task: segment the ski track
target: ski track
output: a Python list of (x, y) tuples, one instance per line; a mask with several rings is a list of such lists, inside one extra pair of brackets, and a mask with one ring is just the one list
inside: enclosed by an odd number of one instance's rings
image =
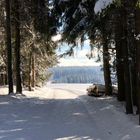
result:
[(96, 98), (90, 97), (86, 95), (86, 88), (90, 85), (78, 84), (53, 84), (38, 90), (35, 92), (29, 92), (25, 91), (24, 94), (26, 96), (0, 96), (0, 140), (139, 140), (140, 128), (134, 120), (138, 120), (138, 116), (130, 115), (126, 115), (124, 111), (124, 104), (117, 102), (115, 98), (107, 97)]

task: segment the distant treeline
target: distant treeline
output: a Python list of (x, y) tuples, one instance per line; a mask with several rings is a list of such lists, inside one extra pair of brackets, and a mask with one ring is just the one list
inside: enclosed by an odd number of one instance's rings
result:
[(53, 73), (52, 74), (51, 81), (57, 83), (103, 83), (104, 79), (103, 81), (103, 71), (102, 73), (101, 68), (96, 66), (92, 67), (84, 67), (80, 66), (82, 67), (56, 67), (49, 70)]

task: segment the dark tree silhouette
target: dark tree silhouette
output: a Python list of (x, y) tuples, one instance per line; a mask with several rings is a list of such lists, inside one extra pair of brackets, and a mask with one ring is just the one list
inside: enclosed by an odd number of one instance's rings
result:
[(6, 17), (6, 24), (5, 28), (6, 32), (6, 39), (7, 53), (7, 65), (8, 79), (9, 90), (9, 94), (13, 93), (13, 80), (12, 65), (12, 52), (11, 37), (11, 20), (10, 16), (11, 18), (10, 10), (11, 12), (10, 0), (5, 0)]
[(21, 49), (20, 43), (21, 39), (20, 38), (20, 17), (19, 13), (20, 14), (19, 10), (20, 10), (19, 4), (19, 0), (14, 0), (14, 19), (15, 35), (15, 63), (16, 67), (15, 65), (16, 69), (16, 93), (17, 93), (21, 94), (22, 92), (21, 77), (20, 61), (20, 47)]

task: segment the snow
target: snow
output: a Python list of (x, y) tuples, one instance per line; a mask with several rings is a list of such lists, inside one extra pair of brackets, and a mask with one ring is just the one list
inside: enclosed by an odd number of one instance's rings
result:
[(62, 35), (60, 34), (56, 34), (58, 35), (52, 36), (51, 40), (54, 42), (60, 41), (62, 39)]
[(140, 40), (140, 34), (136, 35), (135, 34), (135, 39), (138, 40)]
[(7, 92), (7, 87), (1, 87), (0, 90), (0, 139), (3, 140), (139, 140), (140, 127), (138, 124), (138, 116), (134, 115), (125, 115), (124, 103), (117, 102), (115, 97), (104, 97), (98, 98), (90, 97), (86, 95), (86, 88), (91, 84), (48, 84), (47, 86), (42, 88), (38, 88), (33, 92), (24, 91), (23, 95), (19, 95), (5, 96)]
[(112, 0), (98, 0), (95, 5), (94, 9), (95, 13), (99, 13), (109, 5), (114, 1)]

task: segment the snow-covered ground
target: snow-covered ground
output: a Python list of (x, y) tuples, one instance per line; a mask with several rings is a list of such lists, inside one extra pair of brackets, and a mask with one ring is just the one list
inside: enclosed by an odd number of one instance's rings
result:
[(3, 95), (7, 93), (6, 88), (0, 88), (0, 140), (139, 140), (140, 134), (140, 127), (138, 124), (138, 116), (134, 115), (125, 115), (124, 103), (117, 102), (115, 98), (107, 97), (96, 98), (87, 96), (86, 93), (86, 89), (90, 84), (49, 84), (43, 88), (37, 88), (35, 92), (24, 91), (24, 95), (10, 96)]

